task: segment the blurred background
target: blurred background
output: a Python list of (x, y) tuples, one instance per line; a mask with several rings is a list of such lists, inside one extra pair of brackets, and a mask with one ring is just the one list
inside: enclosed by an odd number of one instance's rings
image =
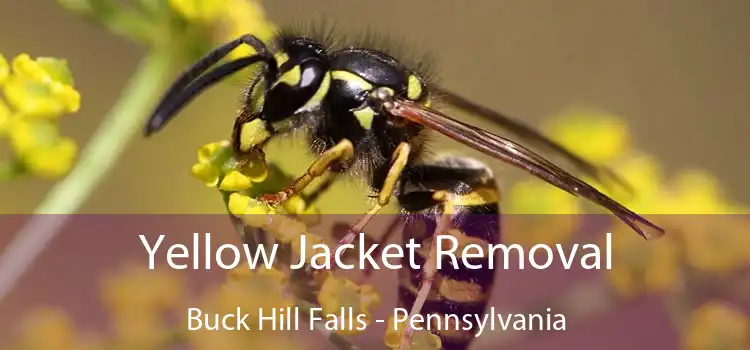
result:
[[(646, 154), (664, 174), (659, 185), (709, 186), (707, 191), (675, 196), (672, 205), (695, 201), (668, 211), (644, 205), (644, 211), (682, 213), (723, 212), (705, 203), (716, 199), (715, 193), (732, 208), (750, 203), (750, 186), (747, 182), (750, 120), (746, 116), (750, 106), (750, 69), (747, 64), (750, 2), (738, 0), (716, 2), (696, 0), (626, 1), (480, 1), (469, 2), (413, 0), (407, 1), (279, 0), (262, 2), (266, 20), (278, 25), (322, 17), (333, 20), (345, 34), (370, 29), (410, 42), (415, 51), (433, 53), (438, 62), (440, 81), (447, 87), (482, 104), (552, 131), (576, 149), (614, 149), (599, 159), (647, 177), (629, 163), (627, 154)], [(243, 81), (233, 81), (210, 90), (187, 108), (167, 129), (149, 140), (140, 137), (140, 131), (115, 160), (112, 169), (79, 208), (78, 213), (103, 214), (204, 214), (225, 212), (220, 195), (196, 182), (188, 170), (195, 161), (195, 150), (203, 144), (227, 138), (235, 115)], [(0, 52), (9, 61), (20, 53), (66, 59), (81, 98), (79, 111), (60, 118), (60, 132), (74, 139), (82, 151), (150, 48), (91, 21), (87, 21), (53, 1), (0, 1)], [(22, 177), (0, 184), (0, 214), (24, 214), (33, 212), (57, 181)], [(340, 184), (318, 204), (323, 213), (354, 214), (369, 208), (363, 197), (350, 196), (351, 184)], [(278, 162), (283, 169), (293, 174), (303, 171), (310, 160), (299, 145)], [(513, 194), (515, 181), (527, 176), (495, 162), (503, 189)], [(241, 20), (214, 37), (214, 44), (232, 37), (231, 31), (255, 24)], [(473, 154), (450, 141), (439, 140), (434, 148), (456, 150)], [(289, 143), (278, 143), (268, 152), (271, 162), (281, 149), (288, 153)], [(184, 67), (191, 59), (175, 58), (172, 75)], [(59, 265), (63, 267), (70, 250), (58, 249)], [(735, 324), (747, 341), (746, 320)], [(5, 228), (1, 242), (9, 242), (14, 233)], [(612, 125), (593, 125), (598, 115)], [(2, 144), (0, 154), (9, 154), (9, 148)], [(26, 284), (27, 289), (40, 289), (41, 285)], [(718, 247), (738, 246), (735, 240)], [(678, 343), (659, 343), (670, 349)], [(88, 1), (66, 1), (69, 6)], [(544, 190), (527, 195), (545, 196)], [(744, 250), (732, 253), (747, 258)], [(721, 267), (720, 276), (732, 269)], [(538, 346), (549, 349), (555, 342)]]

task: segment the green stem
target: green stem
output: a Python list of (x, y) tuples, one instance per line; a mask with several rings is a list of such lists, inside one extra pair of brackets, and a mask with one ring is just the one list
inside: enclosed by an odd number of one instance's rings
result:
[(0, 257), (0, 301), (9, 293), (29, 266), (56, 235), (67, 219), (67, 215), (39, 215), (43, 214), (74, 214), (95, 190), (113, 167), (128, 144), (142, 129), (143, 121), (170, 75), (170, 55), (165, 51), (154, 50), (145, 57), (115, 105), (110, 111), (81, 154), (78, 162), (66, 178), (56, 184), (39, 206), (35, 210), (32, 218), (18, 233), (14, 241), (10, 243)]

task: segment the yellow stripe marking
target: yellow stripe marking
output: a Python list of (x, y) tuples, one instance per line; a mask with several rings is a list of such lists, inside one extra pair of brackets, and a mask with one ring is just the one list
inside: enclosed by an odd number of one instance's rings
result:
[(281, 74), (281, 76), (274, 82), (274, 87), (279, 84), (283, 83), (290, 86), (296, 86), (300, 83), (301, 79), (301, 69), (299, 65), (296, 65), (289, 70)]
[(310, 99), (305, 106), (311, 105), (318, 104), (324, 99), (328, 92), (330, 87), (331, 78), (330, 74), (326, 73), (318, 89), (314, 95)]
[(448, 197), (448, 200), (455, 205), (468, 206), (475, 206), (495, 203), (499, 202), (499, 195), (496, 189), (487, 187), (483, 187), (467, 194), (461, 195), (452, 195)]
[(289, 60), (289, 57), (287, 53), (283, 52), (279, 52), (274, 55), (274, 59), (275, 58), (277, 62), (277, 66), (281, 66), (282, 65)]
[(371, 129), (374, 118), (376, 114), (370, 107), (365, 107), (367, 108), (360, 109), (353, 112), (354, 115), (357, 119), (359, 123), (363, 128), (367, 130)]
[(408, 78), (407, 89), (407, 97), (411, 100), (418, 100), (421, 96), (423, 91), (421, 81), (415, 76), (411, 74)]
[(356, 84), (363, 90), (369, 90), (373, 89), (373, 85), (368, 82), (363, 78), (353, 73), (347, 71), (337, 70), (331, 72), (333, 80), (340, 80), (345, 81)]

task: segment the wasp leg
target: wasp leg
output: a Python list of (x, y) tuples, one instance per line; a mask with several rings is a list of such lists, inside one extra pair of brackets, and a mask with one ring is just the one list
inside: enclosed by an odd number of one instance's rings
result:
[[(434, 198), (442, 202), (445, 209), (445, 211), (438, 221), (431, 243), (428, 255), (422, 270), (422, 276), (420, 286), (409, 314), (409, 317), (420, 313), (433, 288), (433, 284), (437, 275), (437, 242), (440, 235), (449, 234), (450, 226), (452, 219), (452, 205), (447, 199), (448, 194), (444, 192), (436, 192)], [(408, 322), (400, 346), (400, 350), (409, 350), (411, 345), (414, 330), (411, 326), (411, 322)]]
[(303, 198), (307, 206), (311, 206), (315, 204), (319, 199), (323, 195), (327, 192), (334, 183), (339, 179), (340, 175), (339, 173), (329, 173), (325, 178), (321, 184), (311, 192), (306, 194), (302, 194), (302, 198)]
[(406, 167), (412, 149), (408, 143), (401, 143), (394, 152), (391, 164), (382, 187), (379, 192), (377, 203), (371, 207), (365, 215), (360, 218), (357, 222), (349, 231), (338, 243), (336, 249), (342, 245), (347, 244), (351, 244), (355, 239), (357, 234), (361, 232), (374, 215), (390, 202), (397, 183), (403, 171)]
[(298, 178), (289, 186), (283, 190), (275, 194), (268, 194), (261, 196), (262, 200), (273, 205), (281, 203), (291, 197), (304, 191), (313, 180), (325, 174), (335, 163), (346, 162), (352, 159), (354, 154), (354, 146), (349, 140), (345, 139), (323, 153), (310, 165), (305, 174)]

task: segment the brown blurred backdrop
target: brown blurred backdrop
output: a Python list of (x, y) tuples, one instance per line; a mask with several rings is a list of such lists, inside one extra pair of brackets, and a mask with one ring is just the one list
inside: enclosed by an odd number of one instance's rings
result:
[[(639, 147), (657, 156), (668, 168), (701, 167), (717, 174), (736, 201), (750, 202), (750, 186), (746, 185), (749, 164), (747, 160), (750, 99), (750, 67), (746, 66), (750, 55), (750, 2), (743, 0), (627, 0), (613, 1), (579, 0), (496, 1), (398, 0), (364, 1), (326, 0), (306, 1), (281, 0), (264, 2), (270, 17), (276, 24), (303, 19), (311, 15), (329, 15), (345, 30), (370, 27), (419, 43), (419, 47), (435, 53), (441, 65), (441, 80), (448, 86), (494, 108), (534, 122), (573, 105), (593, 105), (629, 119)], [(166, 132), (151, 140), (137, 139), (111, 175), (82, 210), (91, 213), (170, 213), (221, 212), (219, 196), (196, 183), (187, 171), (194, 158), (194, 149), (202, 143), (225, 137), (233, 120), (238, 91), (229, 85), (213, 90), (190, 107)], [(92, 24), (79, 20), (50, 0), (0, 1), (0, 50), (7, 58), (24, 51), (34, 56), (67, 57), (83, 97), (81, 112), (64, 120), (64, 131), (84, 143), (113, 103), (144, 50)], [(50, 185), (31, 180), (0, 186), (0, 212), (30, 212)]]

